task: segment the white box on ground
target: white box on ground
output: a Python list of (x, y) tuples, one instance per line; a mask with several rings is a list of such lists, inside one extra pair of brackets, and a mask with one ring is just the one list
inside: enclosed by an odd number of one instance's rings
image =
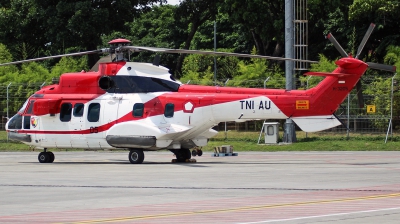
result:
[(277, 144), (279, 140), (279, 122), (266, 122), (262, 125), (264, 125), (265, 137), (265, 144)]

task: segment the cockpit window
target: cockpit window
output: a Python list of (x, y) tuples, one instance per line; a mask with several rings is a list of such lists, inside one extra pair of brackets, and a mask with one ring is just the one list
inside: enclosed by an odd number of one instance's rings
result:
[(23, 114), (22, 113), (24, 112), (27, 105), (29, 101), (29, 99), (25, 101), (25, 102), (21, 108), (18, 112), (19, 113)]
[(30, 101), (28, 109), (26, 113), (27, 114), (32, 114), (33, 110), (34, 104), (35, 101), (33, 100), (31, 101)]
[(150, 77), (128, 76), (109, 76), (115, 82), (115, 86), (105, 91), (112, 93), (138, 93), (159, 92), (174, 92), (178, 91), (180, 84), (175, 82), (157, 78)]
[(22, 116), (19, 114), (17, 114), (13, 116), (8, 123), (8, 129), (22, 129)]

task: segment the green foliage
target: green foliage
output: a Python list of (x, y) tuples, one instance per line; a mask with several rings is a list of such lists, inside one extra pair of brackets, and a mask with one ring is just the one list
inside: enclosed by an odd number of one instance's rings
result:
[[(374, 50), (373, 58), (367, 61), (372, 61), (382, 62), (382, 59), (386, 54), (387, 47), (391, 45), (400, 45), (400, 35), (398, 31), (400, 26), (400, 2), (397, 0), (354, 0), (349, 9), (349, 20), (357, 27), (366, 27), (366, 21), (373, 22), (377, 25), (369, 43), (367, 43), (367, 48), (369, 47)], [(374, 47), (370, 45), (374, 43)]]
[[(59, 63), (55, 65), (50, 74), (49, 70), (42, 65), (36, 62), (33, 62), (22, 64), (20, 70), (13, 66), (0, 67), (0, 72), (5, 72), (0, 74), (0, 85), (5, 86), (0, 89), (0, 95), (2, 95), (4, 100), (0, 101), (0, 107), (2, 112), (6, 112), (7, 108), (6, 103), (6, 88), (9, 84), (9, 95), (10, 99), (9, 104), (9, 110), (10, 114), (15, 114), (19, 109), (25, 100), (32, 94), (40, 89), (41, 85), (48, 84), (53, 77), (59, 77), (62, 73), (79, 71), (86, 68), (86, 57), (80, 57), (76, 58), (72, 57), (66, 57), (61, 59)], [(1, 50), (1, 44), (0, 46), (0, 52), (6, 52)]]
[[(9, 81), (12, 77), (9, 75), (17, 71), (16, 67), (13, 65), (9, 66), (4, 66), (0, 67), (0, 83), (4, 83)], [(4, 63), (12, 61), (13, 59), (11, 54), (5, 45), (1, 44), (0, 45), (0, 63)]]
[[(270, 62), (264, 59), (256, 58), (251, 58), (250, 61), (243, 60), (238, 63), (239, 69), (239, 75), (235, 76), (232, 81), (228, 85), (234, 86), (257, 87), (263, 87), (264, 81), (268, 79), (267, 86), (270, 88), (284, 88), (285, 82), (283, 78), (284, 76), (283, 72), (281, 71), (279, 67), (274, 65), (270, 69)], [(254, 47), (251, 54), (256, 54), (256, 48)], [(249, 83), (249, 80), (254, 81)]]
[(59, 77), (61, 74), (69, 72), (77, 72), (83, 70), (88, 70), (87, 65), (87, 57), (63, 57), (51, 70), (51, 77)]
[[(177, 6), (169, 5), (162, 5), (158, 6), (153, 6), (151, 10), (137, 18), (132, 22), (126, 24), (129, 30), (128, 32), (120, 33), (114, 33), (104, 41), (107, 42), (114, 38), (119, 38), (123, 37), (131, 40), (133, 45), (144, 46), (170, 48), (179, 48), (181, 44), (184, 40), (182, 35), (179, 35), (180, 27), (179, 22), (175, 20), (174, 16)], [(174, 74), (178, 56), (177, 54), (162, 54), (161, 57), (160, 64), (169, 68), (172, 74)], [(145, 62), (152, 62), (156, 54), (157, 53), (143, 52), (133, 59), (136, 61)]]
[[(353, 29), (353, 25), (348, 22), (348, 8), (353, 2), (353, 0), (332, 0), (328, 1), (324, 0), (308, 0), (307, 4), (308, 22), (308, 42), (309, 44), (308, 53), (310, 60), (318, 60), (319, 54), (323, 54), (328, 58), (332, 60), (338, 57), (339, 55), (337, 51), (334, 47), (324, 36), (331, 32), (346, 51), (349, 52), (352, 50), (352, 46), (351, 37)], [(357, 31), (363, 27), (357, 27)], [(349, 42), (349, 45), (345, 44)], [(368, 25), (367, 21), (366, 25)]]
[[(316, 72), (331, 72), (338, 67), (337, 66), (334, 62), (330, 60), (322, 54), (319, 54), (319, 63), (311, 64), (310, 72), (311, 71)], [(322, 81), (324, 77), (316, 76), (303, 76), (299, 78), (301, 82), (306, 83), (306, 88), (311, 88), (315, 86)]]
[[(214, 56), (206, 55), (189, 55), (185, 58), (182, 70), (183, 74), (180, 80), (184, 82), (191, 80), (192, 83), (200, 83), (204, 84), (213, 85), (214, 75)], [(217, 65), (217, 84), (222, 85), (227, 79), (231, 79), (239, 74), (238, 71), (238, 67), (239, 59), (236, 57), (216, 57)], [(231, 52), (231, 49), (218, 49), (217, 51)]]
[(268, 0), (256, 0), (248, 1), (244, 4), (242, 0), (225, 0), (224, 3), (220, 7), (220, 11), (229, 15), (231, 21), (235, 24), (239, 24), (247, 34), (247, 38), (252, 38), (253, 42), (253, 46), (255, 45), (257, 49), (257, 54), (268, 55), (281, 56), (283, 52), (283, 48), (281, 46), (284, 41), (284, 1)]

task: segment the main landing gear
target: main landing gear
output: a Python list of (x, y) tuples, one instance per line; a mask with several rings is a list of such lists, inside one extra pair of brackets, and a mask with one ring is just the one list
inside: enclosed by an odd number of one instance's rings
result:
[(46, 148), (45, 147), (44, 152), (39, 153), (38, 157), (38, 161), (41, 163), (53, 163), (53, 162), (55, 158), (54, 154), (53, 153), (49, 151), (48, 152)]
[(192, 153), (191, 153), (193, 157), (198, 156), (202, 156), (203, 152), (202, 153), (201, 147), (195, 147), (192, 151)]
[[(196, 162), (196, 160), (195, 159), (191, 159), (192, 154), (193, 156), (193, 151), (191, 154), (190, 149), (186, 149), (184, 148), (182, 149), (170, 149), (170, 151), (174, 153), (176, 157), (176, 159), (173, 159), (172, 162)], [(196, 154), (197, 156), (197, 153)]]
[(143, 150), (139, 149), (130, 149), (129, 155), (129, 159), (130, 163), (135, 164), (139, 164), (143, 163), (144, 157), (144, 155)]

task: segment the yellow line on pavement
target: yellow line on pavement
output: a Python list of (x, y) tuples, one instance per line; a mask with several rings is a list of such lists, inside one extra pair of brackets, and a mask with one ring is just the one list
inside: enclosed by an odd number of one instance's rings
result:
[(139, 220), (148, 219), (153, 219), (170, 217), (183, 216), (218, 213), (231, 212), (243, 211), (250, 210), (269, 209), (283, 207), (299, 206), (308, 205), (318, 204), (335, 203), (344, 202), (365, 200), (380, 199), (396, 197), (400, 197), (400, 193), (396, 193), (394, 194), (389, 194), (370, 196), (349, 198), (337, 199), (326, 200), (314, 201), (302, 202), (288, 203), (268, 205), (250, 206), (223, 209), (207, 210), (196, 211), (182, 212), (161, 214), (125, 217), (104, 219), (73, 222), (70, 224), (106, 223), (109, 222), (118, 222)]

